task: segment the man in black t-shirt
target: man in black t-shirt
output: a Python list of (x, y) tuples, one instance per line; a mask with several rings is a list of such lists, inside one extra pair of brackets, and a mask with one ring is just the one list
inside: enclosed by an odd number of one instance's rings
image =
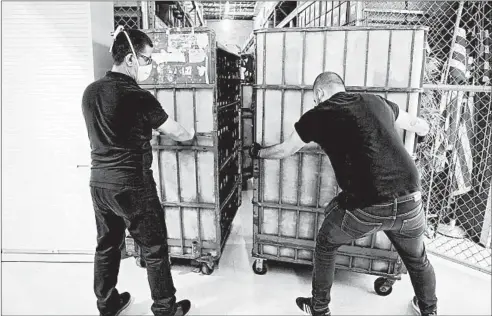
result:
[(158, 316), (184, 315), (190, 310), (190, 303), (187, 299), (176, 303), (175, 290), (171, 274), (168, 256), (167, 231), (162, 208), (157, 193), (151, 169), (152, 159), (152, 149), (150, 143), (153, 129), (168, 135), (176, 141), (188, 141), (194, 138), (194, 131), (188, 132), (179, 124), (168, 116), (156, 98), (149, 92), (139, 87), (137, 80), (146, 78), (149, 74), (152, 66), (153, 43), (146, 34), (137, 30), (124, 31), (119, 27), (114, 36), (114, 41), (111, 51), (114, 62), (113, 68), (101, 79), (89, 85), (83, 93), (82, 107), (91, 147), (92, 166), (90, 183), (97, 228), (97, 245), (94, 264), (94, 289), (97, 299), (97, 306), (101, 315), (118, 315), (131, 303), (130, 293), (119, 293), (116, 289), (121, 257), (120, 247), (125, 240), (125, 229), (128, 229), (137, 244), (142, 250), (142, 255), (146, 263), (149, 284), (153, 301), (152, 312)]
[[(426, 221), (422, 205), (418, 170), (397, 132), (395, 125), (423, 136), (429, 132), (429, 126), (425, 121), (400, 110), (396, 104), (376, 95), (347, 93), (342, 79), (336, 73), (326, 72), (318, 75), (313, 87), (316, 107), (305, 113), (295, 125), (294, 131), (283, 143), (262, 149), (257, 144), (253, 146), (252, 155), (264, 159), (281, 159), (292, 155), (308, 143), (316, 142), (330, 158), (338, 184), (343, 191), (331, 201), (325, 210), (325, 218), (316, 240), (314, 264), (312, 298), (298, 298), (296, 302), (300, 309), (312, 315), (330, 315), (330, 293), (334, 278), (336, 252), (339, 247), (352, 241), (383, 230), (397, 250), (408, 270), (416, 294), (411, 304), (421, 315), (433, 315), (437, 314), (436, 282), (433, 268), (427, 258), (423, 237)], [(385, 284), (379, 289), (386, 292), (392, 284)]]

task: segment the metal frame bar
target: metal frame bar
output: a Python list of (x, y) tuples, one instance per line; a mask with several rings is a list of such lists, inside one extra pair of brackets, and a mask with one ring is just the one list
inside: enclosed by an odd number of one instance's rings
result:
[(423, 86), (423, 90), (426, 91), (438, 90), (451, 91), (477, 92), (492, 93), (492, 87), (490, 86), (464, 85), (458, 85), (438, 84), (424, 84)]
[(188, 83), (178, 83), (176, 84), (171, 83), (167, 84), (142, 84), (139, 86), (145, 89), (153, 88), (158, 89), (174, 89), (172, 88), (181, 89), (213, 89), (215, 84)]
[[(415, 31), (412, 32), (411, 48), (410, 57), (409, 72), (408, 87), (411, 87), (413, 71), (413, 65), (415, 45)], [(403, 140), (405, 143), (408, 141), (412, 141), (414, 142), (413, 146), (412, 147), (412, 151), (415, 147), (414, 144), (415, 144), (414, 140), (415, 140), (415, 133), (409, 132), (411, 131), (404, 130), (403, 133)], [(406, 107), (406, 111), (409, 112), (411, 95), (407, 93)], [(413, 140), (407, 139), (407, 135), (408, 135), (412, 136), (413, 133)], [(425, 72), (425, 69), (423, 67), (422, 72)], [(421, 86), (423, 82), (420, 82), (419, 86)], [(419, 104), (417, 104), (417, 109), (419, 106)], [(407, 147), (407, 144), (404, 145)]]
[[(281, 107), (280, 120), (281, 124), (280, 125), (280, 142), (284, 142), (284, 127), (285, 105), (285, 91), (283, 88), (281, 91)], [(285, 32), (282, 36), (282, 51), (281, 70), (281, 74), (282, 78), (281, 80), (282, 84), (285, 84), (285, 67), (286, 47), (285, 42), (286, 44), (286, 36)], [(279, 172), (278, 176), (279, 182), (279, 204), (282, 204), (283, 186), (282, 175), (283, 177), (283, 158), (279, 162)], [(278, 236), (280, 236), (281, 232), (280, 230), (283, 211), (280, 207), (278, 210), (278, 225), (279, 229), (278, 232)], [(280, 256), (280, 247), (278, 250), (278, 256)]]
[[(300, 212), (301, 194), (301, 190), (297, 189), (296, 204), (297, 204), (296, 209), (296, 240), (299, 236), (300, 220)], [(304, 154), (303, 156), (303, 151), (299, 151), (298, 158), (298, 170), (297, 174), (298, 182), (298, 188), (302, 187), (302, 173)], [(305, 39), (306, 37), (306, 33), (303, 33), (302, 55), (301, 59), (302, 61), (302, 65), (301, 67), (302, 71), (301, 78), (301, 82), (305, 81), (304, 80), (304, 73), (305, 55), (306, 43)], [(301, 90), (300, 116), (302, 116), (304, 109), (304, 95), (305, 91)], [(295, 259), (298, 260), (298, 252), (296, 249), (295, 255)]]
[[(181, 196), (181, 184), (180, 175), (181, 177), (179, 162), (180, 162), (179, 157), (179, 152), (175, 150), (176, 164), (176, 171), (177, 177), (176, 181), (177, 185), (177, 194), (179, 203), (183, 202), (182, 201)], [(183, 255), (185, 254), (184, 245), (184, 240), (185, 240), (184, 236), (183, 213), (183, 209), (180, 205), (179, 208), (179, 217), (180, 225), (181, 251)], [(175, 87), (173, 90), (173, 96), (174, 116), (174, 120), (178, 122), (177, 115), (177, 93)]]
[[(198, 161), (198, 155), (197, 151), (193, 151), (194, 155), (195, 171), (195, 184), (196, 200), (200, 202), (199, 182), (199, 174), (198, 170), (199, 166)], [(197, 120), (196, 97), (196, 88), (192, 88), (193, 104), (193, 112), (194, 124), (193, 122), (195, 133), (197, 130)], [(201, 208), (197, 208), (197, 218), (198, 238), (198, 242), (201, 247), (202, 245), (202, 240), (201, 235), (202, 237), (201, 216)]]
[(324, 213), (324, 208), (319, 207), (315, 206), (298, 205), (286, 204), (281, 204), (270, 202), (259, 202), (255, 201), (253, 204), (264, 208), (279, 209), (291, 210), (293, 211), (297, 210), (305, 212), (320, 213)]
[[(350, 92), (396, 92), (411, 93), (422, 92), (425, 90), (422, 88), (405, 88), (385, 87), (369, 86), (365, 87), (357, 86), (346, 86), (346, 90)], [(253, 85), (253, 89), (278, 90), (312, 90), (314, 86), (310, 85), (290, 85), (260, 84)], [(345, 70), (344, 73), (345, 76)]]
[(172, 202), (164, 201), (160, 204), (164, 207), (174, 207), (191, 208), (195, 208), (211, 209), (215, 209), (215, 204), (211, 203), (199, 202), (200, 203), (190, 202)]
[(192, 151), (199, 152), (197, 151), (204, 152), (213, 151), (215, 147), (211, 146), (191, 146), (171, 145), (155, 145), (151, 146), (155, 149), (166, 150), (171, 150), (182, 151), (180, 150), (187, 151)]
[(412, 26), (410, 25), (406, 26), (390, 25), (385, 26), (342, 26), (320, 27), (310, 27), (288, 28), (273, 28), (253, 30), (255, 34), (264, 33), (290, 32), (303, 32), (301, 31), (309, 32), (332, 31), (353, 31), (376, 30), (383, 30), (387, 31), (392, 30), (406, 30), (404, 31), (413, 30), (422, 30), (427, 31), (430, 29), (425, 26)]

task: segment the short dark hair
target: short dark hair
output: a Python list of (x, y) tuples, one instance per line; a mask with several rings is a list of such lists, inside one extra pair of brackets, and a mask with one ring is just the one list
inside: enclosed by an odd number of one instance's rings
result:
[(324, 72), (317, 76), (313, 85), (313, 89), (315, 89), (319, 87), (336, 86), (345, 86), (345, 84), (343, 80), (337, 73), (328, 71), (329, 72)]
[[(128, 39), (124, 33), (125, 32), (120, 32), (116, 37), (113, 44), (112, 50), (112, 54), (113, 60), (116, 65), (120, 65), (124, 60), (127, 55), (132, 52)], [(142, 52), (146, 46), (154, 47), (152, 41), (148, 35), (141, 31), (132, 29), (130, 30), (125, 30), (129, 37), (137, 54)]]

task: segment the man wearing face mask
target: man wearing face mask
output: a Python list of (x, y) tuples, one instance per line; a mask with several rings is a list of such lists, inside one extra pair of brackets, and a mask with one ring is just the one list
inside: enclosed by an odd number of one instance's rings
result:
[(294, 131), (283, 143), (262, 149), (256, 144), (252, 150), (251, 156), (266, 159), (281, 159), (290, 156), (310, 142), (316, 142), (330, 158), (338, 184), (343, 191), (326, 206), (324, 221), (318, 233), (315, 247), (312, 289), (312, 297), (307, 298), (299, 297), (295, 302), (301, 310), (311, 315), (330, 315), (331, 289), (334, 277), (336, 252), (340, 246), (365, 236), (384, 231), (395, 247), (407, 268), (416, 294), (411, 302), (415, 310), (423, 315), (436, 315), (437, 306), (435, 274), (425, 252), (424, 235), (426, 220), (422, 205), (419, 174), (394, 126), (425, 136), (429, 130), (428, 124), (422, 119), (412, 116), (400, 109), (396, 104), (376, 95), (347, 93), (342, 79), (334, 72), (325, 72), (318, 76), (313, 84), (314, 100), (317, 106), (304, 114), (295, 125)]
[(89, 85), (83, 93), (82, 107), (91, 147), (92, 166), (90, 183), (97, 228), (97, 245), (94, 266), (94, 289), (97, 299), (97, 306), (101, 315), (118, 315), (131, 303), (131, 296), (127, 292), (119, 293), (116, 287), (121, 257), (120, 248), (124, 241), (126, 227), (142, 251), (142, 256), (146, 262), (148, 279), (153, 303), (151, 309), (155, 316), (186, 315), (191, 305), (188, 300), (177, 302), (168, 257), (167, 232), (164, 215), (157, 193), (151, 169), (152, 159), (152, 149), (150, 143), (153, 129), (167, 135), (180, 143), (194, 139), (194, 131), (188, 131), (167, 115), (158, 101), (151, 93), (139, 87), (137, 81), (148, 77), (152, 63), (153, 44), (150, 38), (142, 31), (118, 28), (115, 33), (111, 51), (114, 62), (113, 67), (103, 78)]

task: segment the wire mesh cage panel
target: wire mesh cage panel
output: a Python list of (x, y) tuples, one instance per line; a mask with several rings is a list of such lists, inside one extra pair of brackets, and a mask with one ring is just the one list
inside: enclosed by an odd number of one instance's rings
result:
[[(426, 30), (420, 27), (339, 27), (335, 28), (319, 28), (269, 29), (256, 32), (256, 82), (254, 86), (255, 114), (255, 140), (263, 146), (270, 146), (281, 142), (294, 130), (294, 123), (298, 121), (302, 114), (314, 107), (312, 85), (317, 75), (324, 71), (335, 71), (343, 78), (349, 91), (376, 93), (391, 100), (410, 113), (417, 113), (422, 83)], [(338, 185), (329, 159), (316, 144), (310, 143), (295, 155), (282, 160), (259, 160), (255, 162), (254, 226), (253, 255), (259, 258), (307, 264), (312, 264), (316, 236), (324, 218), (324, 208), (338, 193)], [(378, 233), (340, 248), (337, 264), (339, 268), (398, 279), (403, 270), (399, 257), (384, 233)], [(413, 154), (415, 145), (415, 134), (398, 130), (408, 151)]]
[(140, 84), (156, 97), (170, 117), (177, 121), (187, 130), (195, 129), (196, 138), (190, 145), (177, 142), (164, 135), (154, 135), (153, 142), (154, 157), (152, 166), (168, 229), (168, 243), (171, 257), (177, 257), (195, 260), (209, 264), (205, 271), (210, 271), (218, 261), (230, 230), (232, 221), (240, 204), (241, 188), (240, 94), (239, 67), (233, 66), (239, 63), (239, 57), (221, 49), (217, 45), (213, 31), (205, 28), (195, 29), (169, 29), (161, 31), (153, 30), (146, 31), (154, 43), (153, 63), (147, 79)]

